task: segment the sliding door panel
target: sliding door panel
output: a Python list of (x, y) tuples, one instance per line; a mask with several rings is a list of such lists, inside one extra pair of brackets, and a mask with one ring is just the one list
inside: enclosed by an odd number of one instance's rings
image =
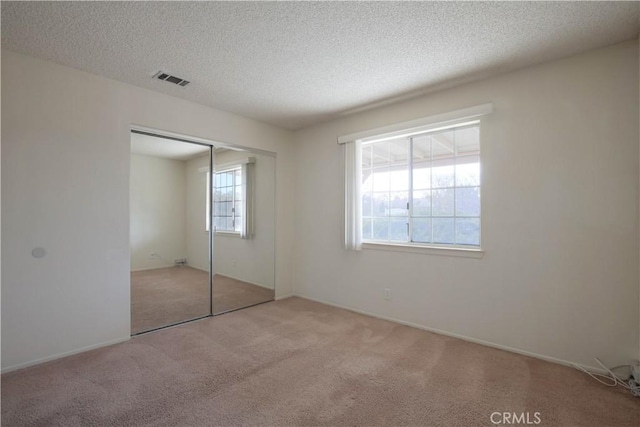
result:
[(211, 315), (210, 239), (209, 234), (210, 221), (208, 205), (210, 197), (208, 183), (212, 155), (210, 146), (174, 140), (152, 135), (133, 132), (131, 150), (130, 208), (131, 280), (131, 332), (135, 334)]
[(275, 180), (276, 160), (275, 155), (228, 148), (215, 149), (213, 207), (213, 313), (219, 314), (273, 300), (275, 293)]

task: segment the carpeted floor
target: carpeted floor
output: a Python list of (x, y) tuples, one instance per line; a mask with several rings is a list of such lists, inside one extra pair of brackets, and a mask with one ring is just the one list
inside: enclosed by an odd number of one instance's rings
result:
[[(189, 267), (171, 267), (135, 272), (131, 272), (131, 322), (132, 334), (163, 326), (208, 315), (209, 311), (209, 277), (207, 272)], [(217, 274), (214, 277), (214, 313), (220, 313), (274, 299), (274, 291)]]
[(232, 426), (237, 425), (288, 426), (490, 426), (492, 412), (529, 413), (531, 423), (538, 411), (542, 426), (638, 426), (640, 422), (640, 401), (625, 391), (604, 387), (574, 369), (380, 320), (297, 298), (290, 298), (136, 337), (124, 343), (2, 375), (2, 426)]

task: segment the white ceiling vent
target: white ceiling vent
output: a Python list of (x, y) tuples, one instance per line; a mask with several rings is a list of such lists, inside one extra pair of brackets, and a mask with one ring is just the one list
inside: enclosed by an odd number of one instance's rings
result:
[(186, 80), (169, 74), (162, 71), (157, 72), (153, 77), (164, 81), (176, 84), (183, 87), (189, 84), (190, 82)]

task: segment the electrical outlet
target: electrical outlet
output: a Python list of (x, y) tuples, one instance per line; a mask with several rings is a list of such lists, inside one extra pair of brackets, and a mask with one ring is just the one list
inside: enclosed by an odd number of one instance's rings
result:
[(391, 290), (389, 288), (385, 288), (384, 291), (384, 299), (387, 300), (391, 300)]

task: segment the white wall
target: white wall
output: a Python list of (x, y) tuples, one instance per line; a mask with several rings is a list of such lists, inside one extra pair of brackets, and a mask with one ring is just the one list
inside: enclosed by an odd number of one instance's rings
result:
[[(424, 96), (297, 131), (299, 158), (314, 160), (298, 163), (296, 179), (296, 237), (294, 271), (294, 292), (304, 296), (542, 356), (591, 365), (595, 356), (614, 366), (638, 357), (639, 317), (639, 167), (638, 46), (635, 40), (581, 55)], [(495, 112), (482, 121), (482, 226), (484, 258), (478, 259), (372, 250), (351, 253), (342, 249), (342, 148), (335, 143), (338, 136), (493, 101)], [(392, 301), (383, 300), (383, 287), (392, 289)]]
[[(174, 266), (176, 259), (185, 258), (187, 253), (186, 242), (186, 161), (132, 154), (131, 159), (130, 190), (130, 223), (131, 267), (132, 271)], [(157, 254), (152, 258), (151, 253)]]
[(254, 171), (255, 175), (254, 220), (254, 236), (250, 239), (242, 239), (237, 236), (218, 234), (214, 235), (214, 272), (219, 274), (265, 287), (273, 289), (274, 285), (274, 271), (275, 261), (273, 249), (275, 242), (275, 171), (276, 159), (265, 155), (236, 151), (226, 151), (216, 155), (215, 164), (222, 164), (232, 163), (236, 160), (250, 156), (255, 157)]
[(209, 153), (205, 155), (186, 161), (186, 216), (187, 220), (186, 233), (186, 255), (189, 265), (198, 269), (209, 271), (209, 237), (206, 228), (206, 171), (202, 173), (201, 168), (209, 168)]
[[(277, 187), (277, 241), (276, 296), (291, 294), (291, 265), (294, 153), (291, 133), (242, 117), (41, 60), (2, 50), (2, 219), (3, 223), (2, 250), (2, 369), (6, 370), (128, 338), (130, 333), (129, 169), (130, 165), (130, 128), (132, 124), (272, 151), (278, 154)], [(49, 251), (44, 259), (31, 258), (31, 250), (38, 245)]]

